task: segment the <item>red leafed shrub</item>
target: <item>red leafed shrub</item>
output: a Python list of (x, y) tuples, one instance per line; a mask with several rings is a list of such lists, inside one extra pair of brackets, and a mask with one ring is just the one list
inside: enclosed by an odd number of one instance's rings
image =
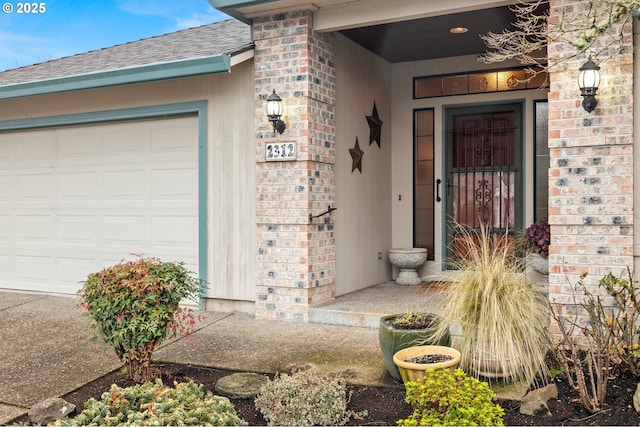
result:
[(524, 235), (527, 243), (527, 249), (540, 255), (545, 258), (549, 256), (550, 233), (550, 229), (547, 218), (544, 218), (533, 224), (527, 228)]
[(139, 258), (133, 261), (123, 262), (89, 275), (78, 293), (86, 315), (93, 319), (95, 328), (103, 335), (106, 346), (113, 348), (117, 355), (127, 367), (129, 375), (134, 381), (150, 381), (155, 375), (150, 366), (153, 351), (167, 338), (171, 338), (177, 335), (188, 336), (194, 331), (196, 319), (191, 310), (180, 307), (180, 302), (186, 300), (196, 300), (205, 283), (185, 268), (183, 263), (163, 262), (156, 258)]

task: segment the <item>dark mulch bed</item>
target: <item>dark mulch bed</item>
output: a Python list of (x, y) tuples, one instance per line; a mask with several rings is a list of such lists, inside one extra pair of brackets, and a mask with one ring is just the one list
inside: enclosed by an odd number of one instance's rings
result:
[[(579, 395), (561, 378), (555, 379), (560, 393), (558, 397), (549, 402), (549, 407), (552, 413), (550, 417), (535, 417), (519, 415), (519, 402), (499, 401), (505, 410), (505, 425), (640, 425), (640, 415), (633, 409), (632, 398), (639, 380), (629, 375), (620, 375), (611, 381), (608, 393), (606, 410), (596, 414), (589, 414), (578, 401)], [(367, 410), (369, 415), (362, 420), (352, 420), (350, 425), (395, 425), (397, 420), (407, 417), (411, 412), (410, 406), (404, 402), (404, 389), (399, 385), (397, 389), (349, 385), (349, 389), (353, 392), (349, 409), (356, 411)], [(180, 382), (192, 379), (197, 383), (204, 385), (204, 389), (214, 391), (216, 380), (234, 372), (218, 369), (172, 364), (159, 364), (165, 384), (173, 384), (173, 380)], [(112, 382), (122, 386), (133, 385), (121, 372), (113, 372), (63, 397), (77, 406), (77, 411), (81, 410), (85, 401), (92, 397), (99, 398), (102, 393), (108, 390)], [(267, 425), (260, 413), (254, 407), (253, 400), (231, 399), (239, 416), (252, 425)], [(13, 423), (26, 423), (26, 416), (16, 419)]]

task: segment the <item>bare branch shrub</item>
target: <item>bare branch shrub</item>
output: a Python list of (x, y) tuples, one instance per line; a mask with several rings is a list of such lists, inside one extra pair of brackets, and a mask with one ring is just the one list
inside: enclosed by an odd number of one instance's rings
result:
[[(586, 11), (582, 8), (566, 8), (562, 10), (562, 15), (551, 23), (549, 21), (549, 0), (535, 0), (531, 1), (521, 1), (511, 7), (518, 18), (512, 24), (515, 29), (506, 29), (500, 33), (489, 33), (481, 36), (489, 50), (480, 58), (487, 63), (495, 63), (507, 60), (517, 60), (522, 64), (530, 67), (533, 76), (541, 72), (546, 72), (563, 63), (588, 53), (593, 59), (600, 63), (623, 52), (625, 48), (624, 39), (624, 25), (631, 19), (633, 11), (640, 6), (640, 0), (589, 0), (586, 5)], [(575, 48), (573, 52), (551, 59), (547, 53), (547, 46), (552, 42), (564, 42)]]
[(562, 313), (563, 305), (553, 304), (551, 313), (559, 329), (561, 338), (555, 343), (554, 351), (566, 374), (570, 385), (578, 391), (582, 403), (592, 414), (602, 409), (606, 397), (608, 380), (619, 370), (628, 370), (636, 376), (639, 371), (638, 321), (640, 317), (640, 306), (636, 287), (633, 281), (631, 271), (627, 270), (628, 278), (614, 276), (610, 272), (599, 281), (598, 288), (606, 293), (602, 295), (592, 292), (584, 282), (586, 274), (582, 275), (574, 290), (580, 290), (582, 295), (578, 296), (574, 293), (574, 306), (582, 315)]

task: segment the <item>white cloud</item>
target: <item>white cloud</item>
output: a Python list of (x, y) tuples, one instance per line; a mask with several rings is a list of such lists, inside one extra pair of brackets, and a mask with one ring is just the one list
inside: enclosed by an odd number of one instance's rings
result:
[(166, 16), (173, 8), (173, 4), (166, 1), (162, 3), (160, 2), (149, 0), (118, 0), (116, 4), (119, 9), (128, 13), (136, 15), (161, 16)]
[(162, 2), (155, 0), (118, 0), (116, 4), (119, 9), (125, 12), (136, 15), (164, 17), (174, 22), (174, 31), (198, 26), (227, 19), (230, 17), (215, 9), (206, 0), (198, 0), (166, 1)]
[(39, 43), (47, 40), (46, 39), (27, 35), (0, 31), (0, 43), (12, 42), (23, 43)]
[(3, 58), (0, 62), (0, 70), (10, 69), (32, 64), (38, 62), (43, 62), (59, 56), (59, 52), (56, 54), (52, 53), (42, 54), (42, 52), (54, 52), (58, 50), (58, 46), (54, 40), (49, 39), (42, 37), (36, 37), (12, 32), (0, 31), (0, 58)]
[(216, 22), (230, 18), (228, 16), (212, 8), (212, 12), (204, 14), (200, 13), (194, 13), (188, 17), (175, 17), (177, 27), (176, 28), (177, 30), (195, 27)]

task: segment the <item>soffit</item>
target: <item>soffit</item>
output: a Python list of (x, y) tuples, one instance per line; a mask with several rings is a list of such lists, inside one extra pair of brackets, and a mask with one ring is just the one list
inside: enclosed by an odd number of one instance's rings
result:
[[(466, 55), (480, 55), (486, 51), (486, 47), (480, 35), (492, 32), (500, 32), (511, 27), (510, 23), (515, 19), (513, 12), (507, 7), (494, 8), (478, 10), (371, 26), (342, 30), (342, 34), (379, 56), (392, 63), (425, 60)], [(456, 27), (465, 27), (468, 31), (462, 34), (451, 34), (450, 29)]]
[[(423, 60), (465, 55), (481, 54), (487, 50), (479, 35), (491, 32), (500, 32), (511, 27), (515, 17), (509, 7), (515, 0), (317, 0), (313, 1), (289, 0), (264, 1), (258, 0), (209, 0), (212, 5), (241, 19), (248, 20), (255, 17), (305, 9), (314, 11), (314, 31), (338, 31), (391, 63)], [(454, 27), (464, 27), (469, 29), (465, 34), (450, 34), (449, 29)], [(224, 2), (227, 6), (219, 8)]]

